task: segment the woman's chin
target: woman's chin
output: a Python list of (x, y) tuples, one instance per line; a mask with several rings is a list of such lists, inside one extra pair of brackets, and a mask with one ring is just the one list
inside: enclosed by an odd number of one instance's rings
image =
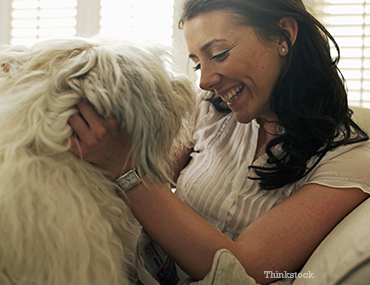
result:
[(235, 118), (239, 123), (246, 124), (250, 123), (254, 118), (245, 113), (239, 112), (233, 112)]

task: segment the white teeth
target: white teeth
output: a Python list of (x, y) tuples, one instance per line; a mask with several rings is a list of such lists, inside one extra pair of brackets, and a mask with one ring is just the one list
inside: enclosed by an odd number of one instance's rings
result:
[(234, 101), (237, 96), (235, 95), (239, 95), (239, 91), (243, 89), (243, 85), (239, 85), (239, 86), (235, 88), (235, 89), (231, 91), (222, 98), (224, 102), (229, 102)]

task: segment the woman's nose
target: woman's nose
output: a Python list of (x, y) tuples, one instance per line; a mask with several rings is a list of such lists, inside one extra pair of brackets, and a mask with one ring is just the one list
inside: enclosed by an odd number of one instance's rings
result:
[(216, 72), (213, 71), (206, 67), (204, 67), (202, 66), (201, 72), (200, 83), (199, 85), (201, 89), (209, 91), (210, 91), (216, 88), (214, 87), (221, 82), (222, 78), (222, 76)]

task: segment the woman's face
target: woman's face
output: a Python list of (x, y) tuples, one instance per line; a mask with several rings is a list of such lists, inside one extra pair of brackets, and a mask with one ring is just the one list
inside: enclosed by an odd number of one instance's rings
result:
[(238, 121), (242, 123), (247, 123), (256, 118), (276, 119), (270, 108), (270, 95), (283, 66), (285, 58), (278, 37), (269, 41), (261, 40), (250, 26), (236, 25), (233, 17), (227, 12), (221, 10), (202, 13), (184, 23), (185, 38), (190, 52), (189, 56), (201, 71), (200, 88), (213, 92), (220, 96), (226, 102)]

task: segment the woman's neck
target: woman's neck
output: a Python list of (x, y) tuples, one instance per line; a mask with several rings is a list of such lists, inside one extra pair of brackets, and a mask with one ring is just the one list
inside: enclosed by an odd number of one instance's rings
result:
[(257, 118), (256, 120), (257, 122), (260, 126), (258, 134), (258, 139), (257, 146), (255, 154), (254, 159), (253, 161), (257, 160), (259, 157), (266, 153), (266, 147), (269, 142), (274, 138), (276, 138), (279, 134), (278, 129), (279, 123), (277, 119), (276, 120), (272, 120), (264, 118)]

